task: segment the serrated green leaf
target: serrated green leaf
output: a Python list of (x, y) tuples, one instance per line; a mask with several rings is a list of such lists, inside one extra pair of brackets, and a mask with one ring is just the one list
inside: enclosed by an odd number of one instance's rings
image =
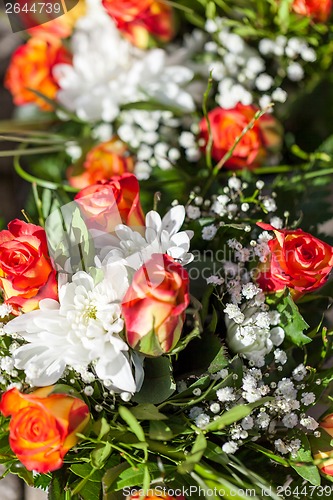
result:
[(92, 482), (90, 479), (85, 485), (80, 492), (80, 498), (81, 496), (83, 500), (97, 500), (101, 497), (100, 496), (102, 485), (101, 481), (97, 482)]
[(292, 299), (290, 295), (286, 295), (282, 300), (277, 306), (278, 312), (279, 310), (281, 316), (281, 320), (280, 324), (284, 330), (287, 338), (297, 346), (301, 346), (311, 342), (311, 339), (307, 336), (303, 334), (303, 331), (309, 328), (309, 326), (301, 315), (297, 306)]
[(213, 374), (226, 367), (229, 363), (226, 353), (226, 349), (223, 345), (220, 350), (215, 357), (211, 363), (208, 368), (208, 372)]

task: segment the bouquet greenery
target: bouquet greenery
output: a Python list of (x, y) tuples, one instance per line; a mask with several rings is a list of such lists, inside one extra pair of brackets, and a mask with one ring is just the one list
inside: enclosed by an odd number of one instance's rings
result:
[(1, 418), (0, 457), (7, 473), (16, 474), (32, 486), (48, 490), (50, 499), (185, 498), (241, 499), (318, 498), (332, 497), (333, 457), (332, 364), (333, 336), (328, 315), (332, 294), (333, 238), (321, 232), (323, 223), (332, 217), (328, 197), (333, 171), (333, 143), (329, 131), (333, 31), (329, 23), (332, 6), (331, 0), (166, 1), (158, 0), (91, 0), (79, 4), (64, 16), (28, 30), (29, 39), (14, 52), (5, 80), (18, 108), (15, 120), (0, 124), (2, 137), (18, 146), (1, 154), (12, 156), (14, 169), (33, 187), (21, 220), (16, 219), (0, 232), (0, 350)]

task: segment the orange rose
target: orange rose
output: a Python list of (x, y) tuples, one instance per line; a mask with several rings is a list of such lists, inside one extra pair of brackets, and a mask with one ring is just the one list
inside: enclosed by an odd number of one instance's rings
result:
[[(185, 497), (181, 495), (173, 496), (168, 495), (163, 491), (167, 491), (166, 487), (161, 487), (158, 489), (154, 490), (149, 493), (149, 495), (143, 497), (143, 500), (185, 500)], [(127, 500), (139, 500), (141, 491), (135, 494), (131, 495), (127, 497)]]
[(5, 85), (12, 94), (16, 105), (23, 105), (29, 103), (33, 103), (45, 110), (50, 110), (53, 108), (43, 99), (29, 90), (29, 88), (38, 91), (50, 99), (55, 99), (59, 87), (52, 73), (53, 67), (58, 63), (71, 64), (71, 56), (61, 44), (59, 40), (49, 40), (38, 38), (30, 38), (27, 43), (19, 47), (14, 53), (5, 77)]
[(2, 397), (0, 404), (0, 410), (5, 417), (12, 416), (9, 427), (9, 445), (17, 457), (28, 470), (33, 470), (43, 474), (60, 468), (63, 463), (63, 458), (70, 448), (76, 445), (79, 439), (75, 436), (84, 430), (90, 418), (88, 406), (80, 399), (66, 394), (58, 394), (54, 392), (54, 385), (33, 391), (29, 394), (22, 394), (15, 388), (8, 390)]
[(185, 311), (189, 303), (189, 279), (187, 271), (171, 257), (165, 254), (153, 254), (152, 258), (141, 267), (134, 275), (133, 280), (122, 302), (122, 312), (125, 322), (127, 340), (130, 346), (149, 356), (159, 356), (170, 351), (179, 340), (185, 318)]
[[(224, 167), (231, 169), (241, 169), (246, 168), (251, 169), (260, 166), (266, 159), (269, 150), (278, 150), (281, 145), (281, 132), (280, 127), (276, 119), (270, 115), (263, 115), (255, 124), (251, 130), (249, 130), (236, 147), (231, 158), (225, 163)], [(208, 113), (213, 141), (212, 148), (212, 157), (218, 163), (223, 157), (233, 146), (237, 138), (251, 121), (258, 110), (255, 106), (238, 103), (233, 109), (225, 109), (218, 107)], [(200, 123), (200, 136), (205, 142), (204, 150), (209, 136), (206, 118), (203, 118)]]
[(149, 44), (149, 35), (151, 35), (161, 42), (167, 42), (171, 40), (175, 33), (172, 8), (163, 1), (159, 0), (103, 0), (103, 6), (116, 23), (118, 29), (135, 45), (141, 48), (147, 48)]
[(134, 159), (129, 155), (125, 144), (115, 137), (109, 141), (101, 143), (96, 146), (89, 151), (83, 165), (85, 171), (80, 174), (75, 176), (75, 167), (70, 167), (67, 173), (69, 179), (69, 183), (74, 187), (82, 189), (90, 185), (95, 184), (99, 181), (109, 179), (116, 175), (121, 175), (127, 172), (131, 172), (134, 167)]
[(145, 226), (144, 215), (141, 206), (139, 196), (139, 183), (134, 174), (126, 173), (121, 176), (115, 176), (111, 179), (107, 181), (101, 181), (80, 191), (74, 198), (78, 204), (85, 219), (87, 226), (92, 229), (96, 229), (108, 233), (113, 231), (116, 225), (123, 223), (134, 227), (139, 226)]
[(17, 219), (9, 223), (8, 230), (4, 230), (0, 232), (0, 285), (3, 289), (5, 302), (12, 305), (17, 312), (21, 309), (24, 313), (37, 308), (40, 300), (47, 298), (58, 299), (57, 288), (56, 273), (52, 266), (48, 252), (46, 236), (44, 229), (40, 227)]
[(294, 0), (292, 7), (294, 11), (298, 14), (305, 16), (311, 17), (315, 21), (326, 22), (330, 16), (332, 9), (332, 0)]
[(333, 248), (329, 245), (307, 233), (300, 229), (294, 230), (289, 230), (285, 229), (281, 230), (276, 229), (269, 224), (257, 223), (258, 226), (266, 230), (273, 230), (276, 237), (268, 242), (270, 251), (269, 258), (267, 262), (261, 266), (257, 280), (261, 288), (266, 291), (278, 291), (288, 287), (290, 290), (294, 299), (301, 297), (305, 293), (314, 291), (323, 285), (326, 281), (333, 266)]

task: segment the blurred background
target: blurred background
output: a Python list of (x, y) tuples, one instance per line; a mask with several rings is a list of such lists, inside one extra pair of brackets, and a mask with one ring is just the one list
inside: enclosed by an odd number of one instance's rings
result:
[[(24, 202), (26, 189), (24, 184), (15, 173), (12, 166), (12, 158), (5, 158), (0, 156), (0, 213), (1, 225), (13, 218), (19, 215)], [(22, 41), (21, 34), (14, 34), (11, 32), (9, 22), (5, 16), (1, 2), (0, 9), (0, 121), (7, 120), (13, 116), (14, 110), (11, 97), (9, 93), (3, 86), (4, 77), (11, 53)], [(4, 142), (0, 140), (0, 151), (11, 149), (12, 145)]]

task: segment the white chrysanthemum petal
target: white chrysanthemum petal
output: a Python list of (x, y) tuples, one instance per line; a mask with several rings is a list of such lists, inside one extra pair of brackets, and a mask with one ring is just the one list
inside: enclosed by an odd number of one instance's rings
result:
[(146, 228), (150, 228), (154, 230), (155, 230), (156, 233), (159, 233), (161, 229), (162, 225), (161, 217), (160, 216), (156, 211), (152, 210), (153, 211), (148, 212), (145, 219)]
[(171, 208), (163, 218), (162, 221), (162, 230), (166, 230), (171, 236), (177, 233), (181, 227), (184, 221), (185, 217), (185, 209), (183, 205), (178, 205)]

